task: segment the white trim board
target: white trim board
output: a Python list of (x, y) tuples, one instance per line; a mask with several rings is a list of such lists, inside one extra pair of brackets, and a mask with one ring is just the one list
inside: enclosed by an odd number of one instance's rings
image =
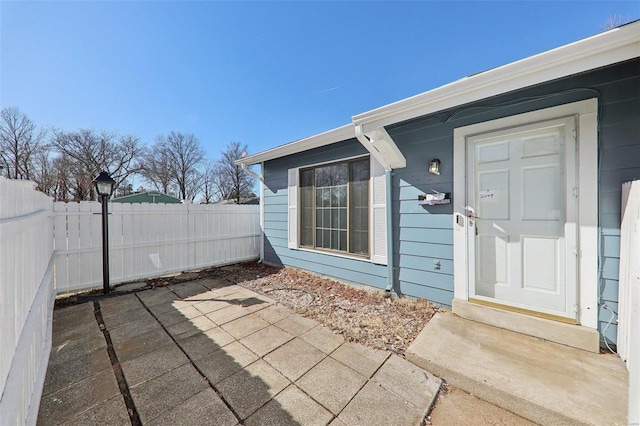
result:
[(570, 116), (577, 116), (578, 128), (578, 190), (579, 198), (578, 221), (579, 258), (578, 275), (578, 324), (594, 329), (598, 328), (598, 288), (597, 199), (598, 195), (597, 174), (597, 99), (581, 101), (475, 124), (454, 129), (454, 212), (454, 298), (465, 301), (469, 299), (467, 269), (468, 265), (467, 250), (467, 220), (464, 202), (466, 198), (466, 141), (469, 136), (532, 123)]

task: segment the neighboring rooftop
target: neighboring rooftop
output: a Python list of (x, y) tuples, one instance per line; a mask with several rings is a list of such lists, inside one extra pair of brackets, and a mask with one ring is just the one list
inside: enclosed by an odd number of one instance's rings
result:
[(111, 199), (111, 201), (115, 202), (124, 203), (181, 203), (182, 201), (178, 198), (162, 193), (158, 191), (147, 191), (143, 192), (139, 192), (132, 194)]

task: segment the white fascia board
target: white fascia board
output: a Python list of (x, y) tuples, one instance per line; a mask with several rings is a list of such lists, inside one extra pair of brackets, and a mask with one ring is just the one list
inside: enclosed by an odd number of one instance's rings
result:
[(440, 87), (352, 117), (354, 125), (362, 125), (365, 133), (370, 132), (377, 128), (397, 123), (512, 91), (635, 58), (640, 57), (640, 22), (636, 22), (591, 37), (475, 75), (456, 81)]
[(308, 150), (355, 138), (355, 130), (353, 124), (348, 124), (320, 134), (302, 139), (242, 158), (236, 161), (236, 164), (241, 165), (241, 164), (252, 165), (294, 154)]

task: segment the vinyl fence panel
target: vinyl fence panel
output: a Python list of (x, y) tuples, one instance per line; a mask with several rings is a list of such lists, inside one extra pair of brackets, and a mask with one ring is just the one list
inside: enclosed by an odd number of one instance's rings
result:
[[(108, 207), (109, 213), (109, 261), (110, 283), (115, 284), (189, 270), (226, 264), (259, 258), (261, 231), (259, 223), (259, 206), (167, 204), (140, 204), (110, 203)], [(56, 292), (64, 292), (101, 287), (101, 208), (98, 202), (79, 203), (56, 203), (55, 209)]]
[(0, 392), (0, 424), (35, 424), (51, 345), (51, 323), (54, 297), (53, 284), (53, 226), (52, 219), (53, 203), (50, 198), (36, 191), (34, 182), (10, 180), (0, 177)]
[(638, 424), (640, 419), (640, 264), (640, 180), (622, 184), (622, 205), (619, 282), (619, 293), (617, 350), (622, 359), (626, 361), (629, 372), (629, 411), (628, 420), (629, 424)]
[[(0, 424), (35, 425), (51, 346), (52, 315), (55, 294), (102, 287), (102, 223), (101, 206), (99, 202), (53, 203), (52, 199), (36, 191), (34, 182), (11, 180), (0, 177), (0, 392)], [(189, 270), (226, 264), (258, 258), (260, 245), (259, 206), (148, 204), (133, 204), (109, 203), (109, 231), (110, 283), (114, 284)]]

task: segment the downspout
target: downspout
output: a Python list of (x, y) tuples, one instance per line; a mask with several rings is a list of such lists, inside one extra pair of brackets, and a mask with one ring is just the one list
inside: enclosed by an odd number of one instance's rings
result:
[[(242, 170), (251, 176), (259, 180), (260, 184), (260, 200), (259, 204), (260, 224), (261, 235), (260, 242), (260, 250), (258, 263), (262, 263), (264, 260), (264, 177), (261, 175), (259, 175), (249, 168), (247, 166), (245, 163), (240, 163)], [(264, 161), (261, 164), (261, 170), (264, 170)]]
[(387, 258), (388, 262), (387, 267), (387, 275), (388, 273), (386, 292), (390, 292), (394, 290), (394, 264), (393, 241), (393, 234), (392, 189), (392, 170), (385, 170), (386, 188), (387, 188), (386, 195), (386, 213), (387, 227), (386, 231), (387, 253)]
[(394, 290), (394, 265), (393, 242), (393, 224), (392, 203), (392, 169), (384, 160), (384, 159), (374, 146), (373, 148), (369, 139), (364, 133), (361, 125), (355, 125), (355, 131), (356, 137), (361, 144), (375, 157), (378, 162), (384, 166), (385, 170), (385, 183), (387, 190), (385, 191), (386, 199), (385, 201), (386, 205), (385, 211), (386, 217), (386, 232), (387, 254), (387, 284), (385, 291), (389, 293)]

